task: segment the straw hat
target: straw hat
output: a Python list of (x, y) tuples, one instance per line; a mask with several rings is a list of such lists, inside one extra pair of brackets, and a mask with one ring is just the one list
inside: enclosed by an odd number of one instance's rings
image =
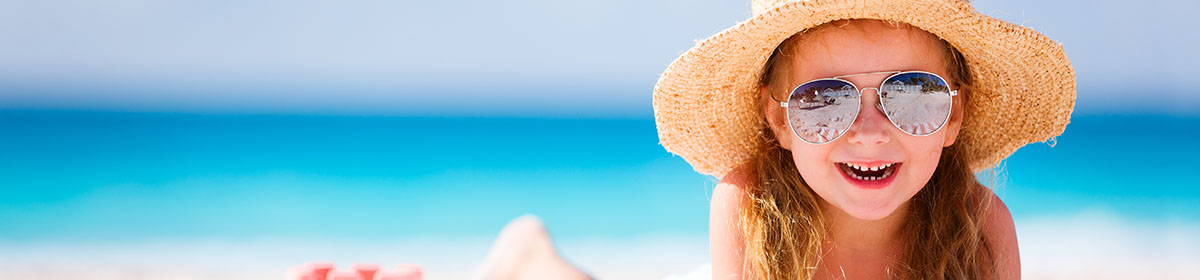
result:
[(758, 83), (765, 61), (781, 42), (800, 31), (839, 19), (874, 19), (903, 22), (941, 37), (964, 55), (974, 83), (969, 102), (964, 107), (969, 117), (964, 120), (956, 145), (964, 145), (972, 171), (980, 171), (996, 164), (1020, 147), (1030, 143), (1049, 140), (1063, 132), (1073, 109), (1076, 92), (1074, 71), (1060, 44), (1035, 31), (981, 14), (964, 0), (811, 0), (803, 1), (771, 0), (751, 0), (753, 17), (700, 42), (671, 63), (659, 79), (654, 89), (653, 104), (660, 142), (667, 150), (684, 158), (698, 172), (720, 178), (737, 165), (750, 159), (756, 151), (762, 126), (758, 100)]

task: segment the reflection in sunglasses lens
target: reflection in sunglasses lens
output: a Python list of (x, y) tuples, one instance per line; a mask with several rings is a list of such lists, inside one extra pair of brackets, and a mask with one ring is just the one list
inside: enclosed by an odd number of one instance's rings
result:
[(939, 129), (948, 118), (951, 107), (951, 99), (950, 90), (946, 82), (938, 76), (926, 73), (904, 73), (888, 78), (880, 89), (881, 101), (886, 114), (897, 127), (909, 134), (920, 136), (931, 134)]
[(839, 137), (848, 129), (855, 119), (859, 109), (860, 101), (860, 92), (851, 84), (845, 81), (832, 79), (824, 79), (806, 83), (796, 88), (789, 97), (787, 110), (790, 126), (797, 136), (808, 142), (817, 144), (829, 142)]

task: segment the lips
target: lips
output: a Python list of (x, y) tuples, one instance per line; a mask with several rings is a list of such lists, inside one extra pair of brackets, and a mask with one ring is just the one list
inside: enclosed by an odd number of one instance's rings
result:
[(850, 183), (864, 188), (875, 189), (886, 187), (895, 178), (896, 172), (901, 167), (901, 163), (891, 162), (861, 163), (855, 162), (840, 162), (835, 164), (844, 176)]

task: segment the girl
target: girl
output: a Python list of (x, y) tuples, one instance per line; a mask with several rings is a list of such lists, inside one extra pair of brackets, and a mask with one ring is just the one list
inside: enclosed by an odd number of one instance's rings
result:
[[(1060, 46), (1039, 33), (980, 14), (962, 0), (815, 0), (807, 1), (753, 0), (753, 17), (699, 43), (669, 65), (654, 89), (654, 105), (661, 145), (688, 161), (699, 172), (721, 178), (713, 194), (710, 218), (712, 279), (1018, 279), (1021, 273), (1013, 220), (1004, 204), (973, 175), (995, 164), (1025, 144), (1047, 140), (1063, 132), (1073, 108), (1075, 95), (1074, 73)], [(484, 269), (485, 278), (587, 278), (557, 256), (537, 222), (521, 218), (501, 234)]]

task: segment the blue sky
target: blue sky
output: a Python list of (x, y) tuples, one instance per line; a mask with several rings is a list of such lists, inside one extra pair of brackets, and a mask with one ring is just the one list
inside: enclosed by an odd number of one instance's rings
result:
[[(0, 108), (69, 108), (162, 111), (382, 113), (389, 114), (548, 114), (649, 115), (649, 92), (658, 75), (672, 59), (695, 42), (749, 17), (748, 1), (634, 1), (630, 0), (584, 1), (519, 0), (515, 1), (157, 1), (145, 0), (87, 1), (52, 0), (36, 1), (0, 0)], [(1200, 77), (1200, 34), (1189, 19), (1200, 4), (1189, 1), (1087, 1), (979, 0), (974, 5), (986, 14), (1036, 29), (1063, 43), (1078, 73), (1080, 107), (1119, 111), (1127, 108), (1195, 114), (1200, 97), (1190, 83)], [(1138, 97), (1131, 105), (1121, 99), (1131, 93), (1146, 97), (1154, 91), (1167, 102)]]

